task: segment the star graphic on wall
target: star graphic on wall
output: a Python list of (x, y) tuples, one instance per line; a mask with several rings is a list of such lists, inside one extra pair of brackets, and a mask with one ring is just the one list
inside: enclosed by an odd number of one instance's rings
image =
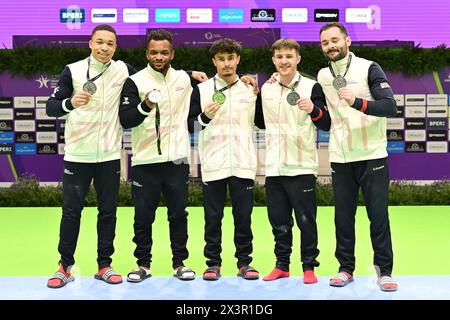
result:
[(47, 84), (50, 80), (45, 77), (42, 74), (39, 79), (35, 80), (35, 81), (39, 83), (39, 88), (43, 88), (41, 87), (45, 86), (43, 87), (48, 88), (48, 85)]

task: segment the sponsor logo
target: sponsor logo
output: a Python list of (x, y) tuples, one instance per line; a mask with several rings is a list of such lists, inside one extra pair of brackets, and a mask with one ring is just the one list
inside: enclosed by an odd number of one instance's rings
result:
[(0, 132), (0, 144), (10, 143), (14, 143), (14, 133), (12, 132)]
[(426, 103), (425, 94), (415, 95), (408, 94), (406, 95), (405, 96), (405, 104), (408, 105), (415, 105), (424, 106)]
[(14, 118), (14, 114), (13, 109), (0, 109), (0, 120), (13, 120)]
[(0, 144), (0, 154), (13, 154), (14, 152), (14, 144)]
[(404, 140), (404, 136), (403, 131), (397, 130), (387, 130), (387, 137), (388, 141), (402, 141)]
[(17, 143), (27, 143), (34, 142), (36, 141), (36, 137), (34, 132), (26, 132), (22, 133), (16, 133), (16, 137), (15, 138)]
[(282, 11), (282, 22), (289, 23), (306, 23), (308, 20), (308, 9), (306, 8), (283, 8)]
[(144, 186), (142, 185), (138, 182), (137, 181), (133, 181), (132, 184), (134, 186), (142, 188)]
[(64, 132), (60, 132), (59, 134), (58, 132), (58, 143), (65, 143), (65, 137)]
[(19, 143), (15, 145), (15, 154), (18, 155), (35, 155), (36, 153), (36, 144), (30, 143)]
[(318, 149), (328, 149), (329, 143), (327, 142), (319, 142), (318, 145)]
[(405, 130), (405, 141), (425, 141), (426, 139), (426, 134), (425, 130)]
[(382, 169), (386, 167), (383, 165), (381, 166), (372, 168), (372, 171), (377, 171)]
[(73, 7), (69, 8), (64, 8), (60, 9), (60, 22), (63, 23), (70, 23), (74, 22), (83, 23), (85, 22), (85, 9), (81, 8)]
[(346, 17), (345, 21), (348, 23), (370, 23), (372, 18), (372, 10), (369, 8), (346, 8)]
[(56, 144), (37, 144), (37, 154), (45, 154), (43, 155), (51, 154), (55, 154), (57, 153), (57, 149)]
[(0, 108), (12, 108), (13, 106), (13, 98), (11, 97), (0, 97)]
[(407, 106), (409, 107), (405, 107), (405, 117), (409, 118), (420, 117), (425, 117), (426, 115), (426, 110), (424, 106), (422, 107), (411, 107)]
[(130, 104), (129, 99), (129, 97), (123, 97), (123, 99), (122, 104), (125, 105), (129, 105)]
[(329, 141), (330, 133), (329, 131), (325, 131), (319, 130), (318, 133), (318, 142), (327, 142)]
[(382, 89), (386, 89), (390, 88), (390, 86), (388, 82), (384, 82), (380, 83), (381, 90)]
[(36, 119), (39, 120), (51, 120), (55, 118), (47, 115), (46, 110), (47, 109), (43, 109), (39, 108), (40, 109), (36, 109)]
[(117, 21), (117, 9), (113, 8), (93, 8), (91, 11), (91, 19), (92, 23), (116, 23)]
[(0, 131), (12, 131), (13, 129), (13, 121), (11, 120), (0, 120)]
[(35, 109), (15, 109), (14, 111), (14, 115), (16, 120), (34, 120), (35, 118)]
[(427, 152), (430, 153), (447, 153), (448, 151), (448, 143), (446, 142), (427, 142)]
[(131, 143), (127, 143), (123, 144), (123, 150), (127, 151), (127, 154), (130, 154), (131, 156), (132, 152), (132, 147)]
[(441, 106), (447, 106), (448, 102), (448, 99), (446, 94), (427, 94), (427, 105), (436, 106), (436, 105)]
[(180, 9), (173, 8), (171, 9), (167, 8), (169, 9), (155, 9), (155, 22), (164, 23), (179, 23), (181, 20)]
[(58, 154), (63, 155), (65, 154), (65, 144), (61, 143), (59, 144), (58, 145)]
[(416, 153), (417, 152), (421, 153), (425, 152), (425, 142), (406, 142), (405, 147), (406, 152)]
[(36, 139), (38, 143), (56, 143), (57, 141), (57, 133), (55, 132), (37, 132), (37, 134)]
[(395, 154), (404, 153), (405, 151), (405, 144), (404, 142), (396, 141), (388, 141), (387, 146), (387, 152), (390, 154)]
[(425, 119), (417, 118), (411, 118), (405, 120), (405, 125), (406, 129), (425, 129)]
[(74, 173), (70, 171), (70, 170), (66, 168), (65, 170), (64, 168), (64, 174), (70, 175), (74, 175)]
[(396, 118), (388, 118), (387, 121), (387, 129), (400, 130), (404, 129), (404, 119)]
[(254, 22), (275, 22), (276, 20), (276, 13), (275, 9), (251, 9), (251, 21)]
[(37, 120), (36, 123), (37, 128), (36, 131), (56, 131), (56, 120)]
[(34, 108), (34, 106), (35, 102), (34, 97), (14, 97), (14, 107), (17, 108)]
[(402, 106), (397, 106), (397, 111), (395, 117), (399, 117), (403, 118), (404, 116), (404, 107)]
[(448, 107), (446, 106), (429, 106), (427, 109), (427, 117), (434, 118), (440, 118), (447, 117), (448, 111)]
[(430, 129), (447, 129), (448, 123), (448, 118), (441, 118), (439, 119), (427, 119), (427, 128)]
[(189, 9), (189, 7), (186, 12), (187, 18), (187, 23), (211, 23), (212, 21), (212, 9), (208, 8)]
[(404, 95), (398, 95), (394, 94), (394, 98), (396, 102), (397, 106), (403, 106), (404, 104)]
[(49, 96), (37, 96), (35, 97), (36, 103), (36, 108), (44, 108), (46, 107), (46, 103), (49, 98)]
[(85, 23), (85, 10), (75, 5), (70, 5), (70, 6), (66, 8), (60, 9), (60, 21), (61, 23), (65, 23), (67, 28), (70, 29), (81, 29), (81, 23)]
[(14, 123), (14, 130), (17, 131), (22, 132), (26, 132), (35, 131), (35, 121), (31, 120), (16, 120)]
[(317, 22), (338, 22), (339, 20), (339, 10), (337, 9), (315, 9), (314, 12), (314, 21)]
[(46, 76), (45, 78), (42, 74), (39, 79), (35, 80), (35, 83), (36, 81), (39, 85), (38, 89), (43, 88), (49, 88), (48, 86), (48, 82), (50, 81)]
[(244, 22), (244, 10), (242, 9), (219, 9), (219, 22), (228, 23), (240, 23)]
[(123, 22), (126, 23), (148, 23), (149, 21), (149, 10), (145, 8), (127, 8), (123, 9)]
[(123, 137), (123, 142), (126, 143), (131, 143), (131, 132), (124, 132)]
[(427, 140), (430, 141), (447, 141), (447, 135), (448, 131), (446, 130), (434, 130), (430, 131), (427, 131)]
[(65, 120), (59, 120), (58, 123), (58, 131), (60, 131), (64, 132), (66, 124)]
[[(49, 78), (48, 79), (46, 75), (41, 75), (40, 78), (39, 78), (34, 81), (38, 82), (39, 86), (38, 89), (41, 88), (48, 88), (55, 89), (54, 92), (55, 94), (59, 89), (60, 88), (56, 89), (59, 79), (58, 77), (53, 77)], [(46, 100), (49, 98), (47, 97), (43, 97), (39, 96), (40, 99), (45, 98), (47, 98)], [(50, 83), (48, 86), (48, 82), (50, 82)], [(54, 96), (53, 93), (52, 96)], [(42, 83), (42, 87), (41, 85)]]

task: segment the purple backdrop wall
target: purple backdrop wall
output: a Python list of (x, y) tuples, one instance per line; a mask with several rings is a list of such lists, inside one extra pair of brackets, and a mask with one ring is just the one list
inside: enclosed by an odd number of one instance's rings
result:
[[(393, 154), (389, 155), (390, 173), (391, 179), (406, 179), (427, 180), (448, 179), (450, 175), (450, 152), (445, 153), (409, 153)], [(21, 77), (13, 77), (4, 71), (0, 76), (0, 97), (45, 97), (51, 94), (58, 78), (42, 74), (37, 74), (28, 79)], [(34, 174), (42, 181), (60, 181), (62, 177), (62, 155), (16, 155), (11, 156), (17, 174), (28, 173)], [(428, 74), (421, 77), (408, 78), (400, 74), (394, 73), (387, 73), (396, 94), (436, 94), (438, 91), (433, 74)], [(0, 182), (14, 181), (7, 155), (2, 154), (0, 158)], [(450, 67), (439, 71), (439, 78), (445, 93), (450, 93)], [(41, 109), (43, 105), (39, 105), (37, 109)]]
[[(285, 0), (228, 0), (218, 1), (196, 0), (183, 1), (175, 0), (103, 0), (91, 1), (85, 0), (35, 1), (31, 0), (11, 1), (0, 1), (0, 42), (4, 47), (13, 48), (12, 35), (30, 35), (30, 30), (37, 35), (88, 35), (96, 24), (92, 22), (92, 8), (107, 8), (116, 10), (112, 23), (119, 33), (125, 35), (145, 35), (147, 28), (165, 27), (170, 28), (202, 28), (212, 26), (223, 29), (236, 27), (243, 28), (282, 28), (282, 37), (288, 37), (303, 41), (317, 41), (319, 30), (322, 24), (315, 21), (314, 9), (339, 9), (339, 21), (346, 22), (346, 8), (369, 8), (371, 12), (370, 23), (347, 23), (349, 34), (354, 41), (375, 41), (390, 40), (413, 41), (423, 47), (434, 47), (443, 43), (450, 45), (450, 37), (448, 32), (441, 32), (450, 29), (450, 20), (448, 16), (450, 9), (450, 2), (439, 0), (404, 0), (400, 1), (384, 0), (321, 0), (307, 1)], [(200, 23), (187, 23), (187, 8), (211, 8), (212, 16), (210, 22)], [(60, 10), (74, 5), (84, 10), (84, 22), (72, 23), (61, 22)], [(148, 22), (136, 23), (125, 23), (123, 9), (138, 8), (148, 9)], [(174, 8), (179, 10), (178, 22), (156, 22), (155, 13), (156, 8)], [(283, 9), (302, 8), (307, 9), (306, 22), (283, 22)], [(251, 10), (256, 8), (265, 9), (275, 9), (275, 22), (251, 22)], [(234, 20), (220, 19), (219, 9), (236, 9), (243, 10), (227, 17)], [(299, 17), (291, 15), (291, 19)]]

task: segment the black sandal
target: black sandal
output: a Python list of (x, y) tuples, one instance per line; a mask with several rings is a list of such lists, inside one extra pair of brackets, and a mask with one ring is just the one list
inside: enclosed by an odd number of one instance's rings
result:
[(221, 277), (220, 270), (220, 266), (210, 266), (204, 271), (203, 275), (203, 279), (209, 281), (213, 281), (217, 280)]
[[(147, 272), (144, 268), (140, 267), (131, 271), (127, 276), (127, 280), (128, 282), (137, 283), (141, 282), (146, 279), (152, 276), (150, 273), (150, 269), (147, 274)], [(137, 276), (135, 277), (129, 277), (131, 276)]]
[(186, 280), (184, 281), (194, 280), (195, 278), (195, 272), (191, 269), (185, 266), (180, 266), (174, 270), (174, 277), (175, 277), (180, 280)]
[[(248, 265), (245, 265), (240, 268), (239, 269), (237, 276), (242, 277), (247, 280), (255, 280), (259, 278), (259, 274), (257, 270), (252, 267)], [(249, 272), (252, 273), (254, 274), (249, 274)]]

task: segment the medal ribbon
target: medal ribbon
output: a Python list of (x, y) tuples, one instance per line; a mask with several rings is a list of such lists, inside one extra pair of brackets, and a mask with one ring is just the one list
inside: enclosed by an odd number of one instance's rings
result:
[(279, 80), (279, 85), (286, 88), (290, 89), (291, 91), (295, 91), (295, 90), (298, 85), (300, 81), (301, 75), (299, 75), (298, 80), (291, 86), (290, 87), (285, 85), (280, 81)]
[(234, 82), (233, 83), (228, 85), (223, 88), (218, 90), (216, 86), (216, 79), (215, 77), (213, 78), (214, 82), (214, 91), (217, 92), (222, 92), (228, 89), (229, 89), (239, 81), (239, 79)]
[[(341, 77), (345, 77), (345, 76), (347, 73), (349, 69), (351, 63), (352, 57), (352, 56), (350, 53), (348, 60), (344, 75)], [(337, 77), (331, 65), (331, 62), (329, 62), (328, 65), (330, 71), (334, 79), (335, 78)], [(340, 76), (339, 74), (338, 76)]]
[(160, 112), (158, 103), (156, 103), (155, 118), (155, 123), (157, 138), (157, 144), (158, 154), (161, 155), (162, 155), (161, 147), (161, 143), (160, 124)]
[(89, 75), (90, 63), (90, 56), (88, 59), (88, 65), (87, 74), (86, 78), (87, 76), (87, 81), (89, 82), (93, 82), (103, 75), (106, 70), (108, 69), (111, 64), (111, 62), (108, 63), (104, 71), (99, 74), (93, 78), (91, 80)]

